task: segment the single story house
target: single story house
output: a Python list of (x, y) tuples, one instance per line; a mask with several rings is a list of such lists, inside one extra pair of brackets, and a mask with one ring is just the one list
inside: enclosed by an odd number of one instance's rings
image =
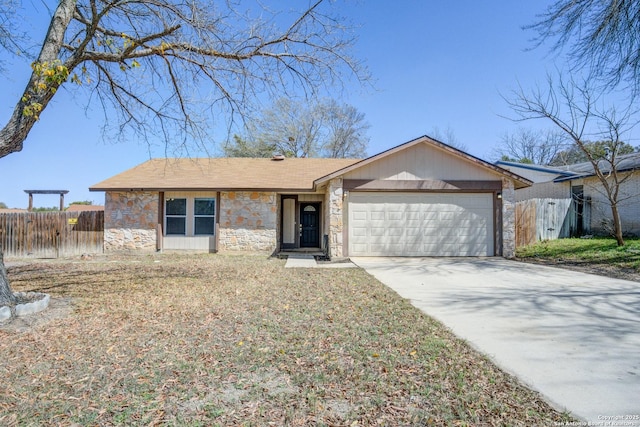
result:
[(97, 211), (104, 211), (104, 206), (98, 205), (73, 204), (72, 204), (67, 207), (66, 212), (76, 212)]
[(308, 248), (328, 249), (332, 257), (363, 256), (513, 256), (515, 251), (514, 220), (515, 190), (532, 185), (530, 180), (428, 137), (423, 136), (365, 159), (273, 158), (241, 158), (153, 159), (92, 186), (90, 191), (105, 191), (105, 250), (132, 249), (178, 249), (208, 251), (255, 250), (275, 252)]
[[(589, 162), (553, 167), (500, 161), (495, 164), (534, 182), (532, 186), (516, 190), (516, 203), (531, 200), (543, 201), (538, 207), (538, 215), (544, 225), (550, 217), (556, 218), (557, 226), (545, 225), (539, 231), (538, 239), (581, 236), (587, 234), (610, 235), (612, 231), (612, 216), (609, 202), (601, 182), (595, 174), (593, 165)], [(623, 231), (626, 235), (640, 236), (640, 152), (619, 156), (616, 169), (622, 182), (619, 189), (618, 205)], [(599, 166), (606, 175), (609, 171), (608, 165), (603, 160)], [(552, 228), (553, 234), (546, 234)]]

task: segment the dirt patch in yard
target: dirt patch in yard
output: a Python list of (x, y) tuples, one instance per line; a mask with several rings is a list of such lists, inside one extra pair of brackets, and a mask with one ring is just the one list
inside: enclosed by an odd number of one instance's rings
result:
[(0, 323), (0, 331), (15, 333), (23, 333), (31, 331), (35, 328), (42, 327), (53, 321), (67, 317), (72, 311), (72, 298), (58, 297), (50, 300), (49, 305), (45, 310), (24, 316), (15, 317)]

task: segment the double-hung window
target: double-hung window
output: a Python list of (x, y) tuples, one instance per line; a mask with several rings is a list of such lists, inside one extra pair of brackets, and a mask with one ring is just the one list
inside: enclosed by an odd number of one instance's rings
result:
[(215, 198), (194, 198), (194, 235), (214, 235), (215, 217)]
[(165, 200), (165, 236), (184, 236), (188, 237), (197, 236), (211, 236), (215, 234), (215, 227), (216, 197), (208, 197), (204, 193), (200, 198), (196, 193), (192, 196), (183, 193), (181, 194), (169, 195)]
[(170, 198), (166, 199), (165, 208), (165, 215), (166, 219), (165, 230), (165, 235), (186, 235), (187, 202), (187, 198)]

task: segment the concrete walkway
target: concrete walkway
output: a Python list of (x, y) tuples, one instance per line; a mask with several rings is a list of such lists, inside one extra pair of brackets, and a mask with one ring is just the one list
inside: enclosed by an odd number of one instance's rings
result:
[(408, 300), (415, 306), (445, 324), (456, 334), (490, 357), (503, 369), (515, 375), (532, 388), (540, 392), (553, 405), (595, 425), (640, 426), (640, 283), (613, 279), (560, 269), (515, 262), (499, 258), (355, 258), (351, 260)]

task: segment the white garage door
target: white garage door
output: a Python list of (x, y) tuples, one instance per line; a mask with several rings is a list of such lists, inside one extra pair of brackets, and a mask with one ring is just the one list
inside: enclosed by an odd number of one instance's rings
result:
[(349, 256), (494, 256), (493, 233), (493, 205), (492, 194), (480, 193), (476, 194), (462, 193), (414, 193), (350, 192), (348, 206), (349, 218)]

